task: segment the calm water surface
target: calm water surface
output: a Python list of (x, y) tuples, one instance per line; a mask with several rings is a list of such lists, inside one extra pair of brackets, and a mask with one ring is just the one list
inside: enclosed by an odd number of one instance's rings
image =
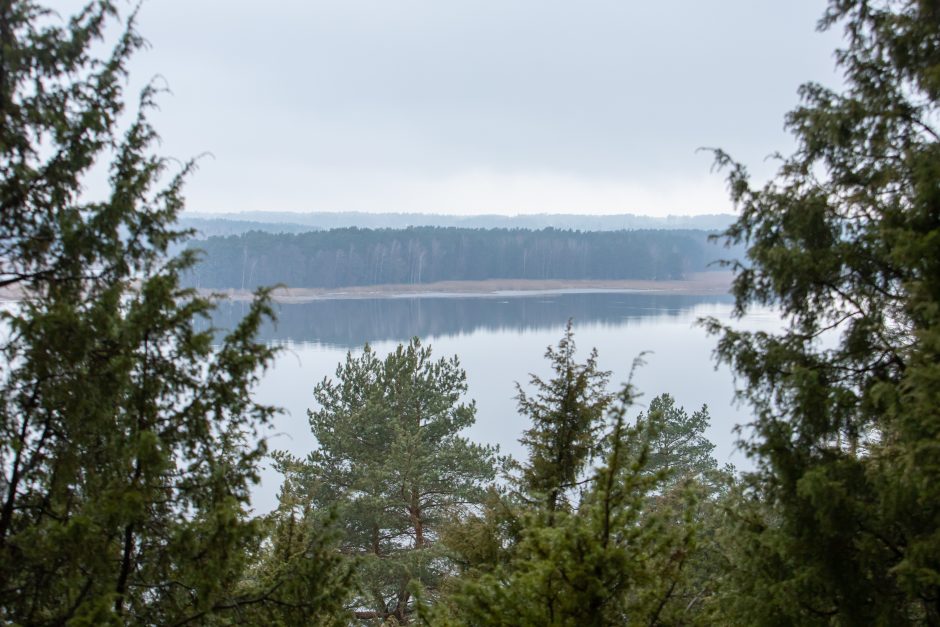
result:
[[(646, 351), (645, 364), (635, 373), (634, 383), (641, 393), (636, 413), (654, 396), (667, 391), (690, 411), (707, 403), (713, 420), (708, 435), (717, 446), (717, 458), (745, 468), (748, 460), (735, 447), (734, 425), (748, 423), (748, 409), (733, 404), (733, 377), (725, 367), (716, 369), (711, 355), (715, 342), (695, 322), (704, 315), (730, 321), (731, 299), (726, 296), (689, 296), (642, 293), (602, 292), (598, 293), (542, 293), (533, 295), (441, 296), (371, 299), (327, 300), (279, 306), (279, 322), (262, 330), (264, 340), (283, 345), (284, 349), (257, 389), (257, 400), (285, 408), (276, 421), (269, 439), (271, 449), (284, 449), (301, 456), (311, 451), (316, 443), (309, 430), (305, 411), (313, 405), (312, 388), (325, 377), (332, 377), (348, 351), (358, 352), (367, 341), (381, 354), (416, 335), (432, 346), (436, 357), (458, 355), (468, 377), (468, 397), (477, 401), (477, 421), (467, 434), (476, 441), (498, 444), (502, 451), (519, 457), (523, 452), (517, 441), (528, 422), (516, 414), (515, 382), (528, 383), (529, 374), (550, 375), (543, 355), (547, 346), (557, 344), (568, 318), (573, 318), (579, 354), (584, 358), (593, 346), (599, 350), (599, 366), (612, 371), (611, 384), (617, 386), (628, 378), (634, 357)], [(268, 467), (254, 496), (256, 511), (266, 511), (275, 506), (280, 477)], [(214, 324), (229, 329), (242, 314), (247, 305), (232, 302), (221, 307)], [(738, 326), (773, 329), (780, 323), (768, 312), (749, 315)]]

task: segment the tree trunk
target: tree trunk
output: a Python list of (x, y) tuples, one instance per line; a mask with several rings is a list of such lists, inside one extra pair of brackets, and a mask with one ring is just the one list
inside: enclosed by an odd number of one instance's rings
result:
[(423, 521), (421, 515), (422, 513), (420, 507), (417, 490), (412, 490), (411, 495), (411, 502), (409, 512), (414, 530), (415, 534), (415, 549), (420, 549), (424, 547), (425, 543), (424, 538)]

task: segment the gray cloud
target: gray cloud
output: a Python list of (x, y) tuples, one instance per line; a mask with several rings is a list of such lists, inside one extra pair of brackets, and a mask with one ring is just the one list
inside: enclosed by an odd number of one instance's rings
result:
[(499, 201), (501, 192), (520, 210), (536, 210), (557, 189), (566, 202), (575, 203), (579, 189), (586, 190), (583, 211), (606, 212), (629, 210), (655, 212), (711, 211), (722, 207), (685, 207), (701, 188), (703, 204), (715, 204), (713, 183), (701, 183), (708, 175), (709, 157), (694, 152), (701, 145), (725, 147), (766, 174), (765, 154), (791, 145), (782, 128), (782, 115), (797, 103), (796, 87), (808, 79), (834, 83), (831, 52), (838, 38), (813, 32), (825, 3), (820, 0), (677, 0), (670, 2), (595, 0), (376, 0), (245, 2), (234, 0), (149, 0), (141, 11), (139, 28), (153, 45), (135, 60), (135, 76), (165, 75), (172, 89), (156, 119), (167, 152), (182, 157), (210, 150), (217, 159), (206, 164), (190, 186), (191, 209), (436, 210), (475, 211), (464, 200), (471, 196), (477, 212), (514, 210)]

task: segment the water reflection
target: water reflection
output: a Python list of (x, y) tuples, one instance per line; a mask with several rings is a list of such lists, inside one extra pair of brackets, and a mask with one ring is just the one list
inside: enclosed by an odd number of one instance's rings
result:
[[(543, 293), (532, 295), (499, 295), (357, 299), (328, 299), (299, 304), (279, 304), (277, 323), (264, 325), (260, 338), (269, 342), (313, 343), (325, 346), (350, 349), (360, 347), (366, 342), (403, 342), (413, 337), (446, 337), (483, 331), (529, 331), (556, 328), (572, 317), (580, 325), (620, 326), (631, 320), (653, 317), (685, 317), (695, 308), (703, 305), (732, 303), (731, 297), (726, 295), (693, 296), (647, 293), (596, 292), (592, 293)], [(232, 329), (246, 312), (248, 303), (222, 303), (213, 318), (213, 324), (221, 329)]]

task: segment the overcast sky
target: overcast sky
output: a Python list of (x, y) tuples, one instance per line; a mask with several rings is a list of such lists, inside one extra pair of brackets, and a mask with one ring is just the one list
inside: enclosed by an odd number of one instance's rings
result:
[[(793, 146), (783, 127), (783, 115), (797, 103), (797, 87), (808, 79), (835, 84), (832, 50), (838, 42), (837, 33), (818, 34), (814, 27), (825, 6), (823, 0), (289, 0), (146, 0), (140, 13), (139, 29), (152, 45), (133, 61), (134, 83), (160, 73), (171, 87), (154, 119), (163, 140), (161, 152), (181, 159), (210, 151), (186, 190), (191, 211), (408, 211), (454, 213), (634, 213), (654, 215), (714, 213), (730, 210), (721, 176), (710, 172), (711, 156), (695, 151), (700, 146), (722, 146), (762, 177), (772, 171), (766, 155)], [(74, 2), (62, 0), (57, 5), (66, 11)]]

